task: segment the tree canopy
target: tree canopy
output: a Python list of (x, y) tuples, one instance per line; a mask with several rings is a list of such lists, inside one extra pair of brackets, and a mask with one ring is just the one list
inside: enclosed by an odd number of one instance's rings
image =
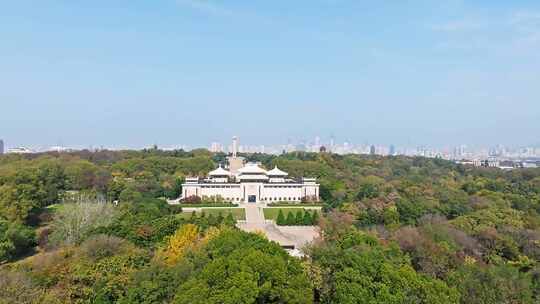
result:
[(225, 154), (198, 150), (189, 152), (149, 149), (141, 151), (91, 151), (0, 156), (0, 303), (427, 303), (539, 303), (540, 296), (540, 169), (503, 170), (459, 165), (449, 161), (417, 157), (389, 157), (296, 152), (281, 155), (243, 154), (249, 161), (258, 161), (268, 168), (277, 165), (294, 177), (309, 176), (317, 177), (324, 206), (321, 212), (279, 210), (277, 225), (318, 225), (323, 237), (303, 250), (306, 255), (301, 258), (291, 256), (277, 244), (269, 241), (259, 234), (242, 232), (236, 227), (232, 214), (183, 214), (181, 208), (168, 205), (164, 198), (176, 198), (181, 192), (182, 181), (189, 175), (204, 175), (225, 159)]

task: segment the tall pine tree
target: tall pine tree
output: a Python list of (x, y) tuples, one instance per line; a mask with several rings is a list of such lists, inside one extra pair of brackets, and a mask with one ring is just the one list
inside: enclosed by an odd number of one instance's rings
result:
[(296, 224), (296, 220), (294, 215), (293, 212), (289, 211), (287, 215), (286, 224), (286, 225), (293, 226)]
[(303, 218), (303, 222), (302, 224), (306, 226), (309, 226), (313, 224), (312, 216), (311, 216), (310, 212), (306, 211), (305, 210)]
[(315, 210), (312, 216), (312, 225), (318, 225), (319, 223), (319, 213), (316, 211)]
[(298, 210), (296, 214), (295, 220), (295, 224), (300, 226), (303, 225), (303, 221), (304, 215), (303, 217), (304, 212), (302, 210)]
[(276, 221), (277, 225), (286, 225), (286, 220), (282, 210), (280, 208), (277, 219)]
[(232, 212), (229, 212), (227, 216), (224, 221), (225, 224), (229, 226), (234, 226), (236, 222), (233, 217)]

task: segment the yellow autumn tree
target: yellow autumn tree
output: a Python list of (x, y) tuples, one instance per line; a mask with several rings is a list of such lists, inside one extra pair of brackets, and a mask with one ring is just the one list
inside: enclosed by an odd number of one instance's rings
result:
[(169, 265), (174, 265), (182, 259), (188, 251), (199, 249), (222, 232), (219, 228), (214, 227), (210, 227), (204, 234), (200, 233), (198, 227), (193, 224), (186, 224), (177, 230), (169, 239), (166, 245), (158, 251), (157, 258), (160, 259)]
[(190, 224), (186, 224), (177, 230), (174, 235), (169, 238), (167, 245), (158, 252), (158, 257), (162, 259), (166, 264), (171, 265), (175, 264), (182, 259), (188, 250), (193, 249), (196, 245), (200, 237), (197, 225)]
[(209, 241), (219, 235), (222, 231), (220, 228), (212, 227), (210, 227), (206, 232), (204, 236), (199, 244), (199, 246), (204, 246)]

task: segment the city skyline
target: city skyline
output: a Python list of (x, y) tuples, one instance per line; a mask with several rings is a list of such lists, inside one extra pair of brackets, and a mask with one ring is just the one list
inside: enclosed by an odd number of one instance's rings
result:
[[(162, 142), (149, 140), (138, 144), (124, 144), (120, 142), (111, 144), (99, 143), (71, 143), (59, 140), (48, 143), (46, 142), (34, 142), (10, 141), (6, 140), (9, 136), (0, 138), (3, 142), (5, 152), (10, 148), (18, 148), (22, 147), (40, 151), (67, 148), (80, 150), (87, 149), (112, 149), (114, 150), (131, 149), (135, 150), (149, 148), (155, 145), (162, 148), (173, 149), (189, 149), (206, 148), (212, 150), (213, 143), (224, 145), (229, 138), (225, 137), (218, 139), (214, 137), (205, 142), (197, 143), (179, 140), (174, 141)], [(350, 144), (357, 145), (396, 146), (411, 148), (422, 147), (440, 149), (451, 149), (461, 146), (466, 146), (474, 149), (491, 148), (502, 146), (510, 148), (540, 147), (540, 143), (506, 144), (501, 142), (492, 144), (470, 143), (465, 142), (434, 144), (410, 141), (404, 143), (399, 141), (393, 142), (374, 141), (362, 140), (356, 141), (329, 136), (327, 137), (316, 136), (312, 137), (288, 138), (281, 142), (270, 142), (263, 139), (256, 141), (247, 141), (241, 137), (244, 145), (251, 146), (280, 146), (290, 144), (296, 146), (304, 144), (316, 144), (318, 138), (322, 146), (329, 147), (334, 140), (335, 145)]]
[(383, 143), (399, 145), (539, 145), (540, 90), (537, 84), (540, 67), (540, 3), (536, 1), (425, 1), (370, 3), (348, 0), (282, 1), (262, 2), (175, 0), (152, 3), (123, 1), (113, 4), (108, 1), (76, 2), (60, 1), (52, 5), (23, 0), (5, 3), (0, 12), (0, 33), (9, 43), (0, 49), (0, 64), (5, 72), (0, 75), (2, 108), (0, 131), (5, 142), (17, 145), (42, 145), (140, 147), (153, 143), (164, 146), (186, 143), (196, 146), (206, 146), (208, 142), (238, 134), (247, 143), (281, 143), (284, 136), (295, 139), (339, 134), (341, 141)]
[[(283, 136), (281, 142), (269, 142), (262, 138), (247, 140), (242, 136), (233, 135), (242, 141), (240, 147), (247, 148), (250, 153), (255, 152), (260, 153), (260, 147), (268, 149), (273, 150), (272, 154), (279, 154), (283, 149), (298, 151), (306, 150), (308, 146), (317, 146), (317, 152), (320, 147), (330, 148), (334, 146), (343, 148), (364, 147), (369, 150), (370, 146), (383, 147), (388, 150), (395, 149), (407, 150), (416, 149), (428, 149), (434, 151), (449, 151), (464, 147), (473, 151), (489, 151), (495, 149), (509, 149), (513, 150), (524, 149), (540, 149), (540, 144), (505, 144), (500, 142), (493, 144), (468, 143), (464, 142), (456, 144), (452, 143), (432, 144), (409, 141), (405, 143), (395, 142), (385, 142), (378, 140), (370, 141), (366, 140), (354, 141), (332, 133), (332, 135), (324, 136), (319, 135), (294, 138), (290, 136)], [(95, 143), (71, 144), (60, 140), (50, 143), (23, 143), (6, 141), (4, 137), (0, 137), (6, 154), (13, 149), (25, 152), (42, 152), (55, 151), (62, 152), (68, 150), (138, 150), (156, 147), (166, 150), (180, 150), (207, 149), (211, 151), (219, 150), (228, 152), (231, 147), (229, 143), (231, 136), (227, 135), (223, 137), (212, 136), (210, 141), (198, 143), (179, 140), (167, 142), (149, 141), (139, 144), (130, 145), (118, 143), (111, 144)]]
[(202, 146), (183, 144), (167, 146), (160, 146), (156, 144), (147, 145), (143, 147), (122, 147), (100, 146), (96, 147), (90, 146), (86, 147), (68, 146), (44, 146), (40, 147), (18, 146), (6, 146), (6, 153), (14, 153), (19, 154), (49, 152), (68, 152), (82, 150), (134, 150), (158, 148), (164, 150), (184, 150), (205, 149), (215, 153), (221, 152), (234, 155), (233, 141), (236, 141), (236, 151), (240, 153), (261, 153), (278, 155), (284, 153), (303, 151), (304, 152), (316, 152), (325, 151), (340, 154), (370, 154), (386, 156), (390, 155), (419, 156), (434, 158), (441, 158), (449, 160), (460, 160), (464, 159), (475, 160), (492, 158), (503, 159), (540, 159), (540, 146), (506, 146), (501, 144), (490, 146), (471, 146), (463, 144), (455, 146), (450, 145), (440, 146), (418, 145), (399, 145), (363, 142), (359, 143), (349, 141), (339, 142), (334, 135), (327, 138), (316, 136), (309, 140), (302, 139), (296, 142), (290, 138), (281, 144), (263, 143), (244, 143), (237, 135), (223, 141), (214, 141)]

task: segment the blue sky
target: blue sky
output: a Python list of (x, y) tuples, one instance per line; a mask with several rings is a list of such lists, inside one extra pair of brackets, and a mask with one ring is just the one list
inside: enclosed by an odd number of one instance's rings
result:
[(424, 145), (487, 145), (496, 144), (525, 145), (540, 144), (540, 1), (484, 1), (435, 0), (385, 1), (336, 0), (286, 1), (195, 0), (35, 1), (19, 0), (0, 2), (0, 136), (10, 145), (132, 146), (188, 144), (206, 146), (211, 140), (228, 141), (232, 135), (239, 135), (244, 143), (285, 143), (288, 137), (296, 140), (334, 134), (338, 141)]

